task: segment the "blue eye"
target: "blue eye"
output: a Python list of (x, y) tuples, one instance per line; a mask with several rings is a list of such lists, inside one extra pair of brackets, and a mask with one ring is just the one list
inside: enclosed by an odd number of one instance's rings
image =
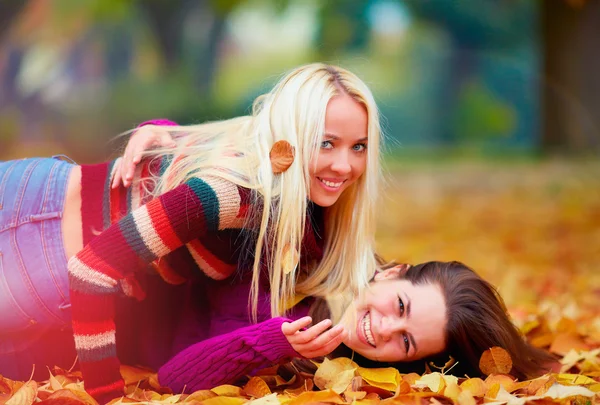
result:
[(403, 335), (404, 344), (405, 344), (406, 353), (408, 354), (410, 347), (410, 345), (409, 340), (407, 335)]
[(405, 307), (403, 302), (401, 298), (399, 297), (398, 296), (400, 312), (400, 316), (402, 316), (404, 315)]
[(333, 148), (333, 145), (331, 141), (327, 140), (321, 142), (321, 148), (324, 149), (329, 149)]
[(367, 147), (367, 145), (363, 143), (358, 144), (354, 145), (352, 149), (355, 151), (359, 152), (363, 152), (366, 151)]

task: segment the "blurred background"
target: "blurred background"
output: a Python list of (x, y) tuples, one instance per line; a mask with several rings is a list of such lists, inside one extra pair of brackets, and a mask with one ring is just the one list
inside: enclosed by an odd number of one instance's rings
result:
[(388, 179), (381, 201), (378, 247), (386, 258), (413, 263), (435, 259), (464, 261), (497, 285), (514, 312), (533, 310), (544, 297), (562, 311), (592, 311), (600, 296), (600, 124), (600, 0), (38, 0), (0, 1), (0, 159), (63, 153), (80, 162), (98, 162), (117, 155), (123, 141), (114, 137), (147, 119), (163, 117), (187, 124), (246, 114), (254, 98), (271, 87), (284, 72), (303, 63), (323, 61), (341, 65), (360, 75), (373, 90), (384, 118), (386, 141), (385, 171)]

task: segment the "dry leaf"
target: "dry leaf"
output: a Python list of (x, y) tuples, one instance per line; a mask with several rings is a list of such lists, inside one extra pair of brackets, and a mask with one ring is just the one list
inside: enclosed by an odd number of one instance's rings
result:
[(442, 394), (446, 386), (446, 382), (442, 374), (438, 372), (434, 372), (423, 376), (420, 379), (416, 381), (414, 385), (418, 387), (428, 387), (431, 391), (435, 393)]
[(244, 394), (243, 390), (239, 387), (233, 385), (225, 384), (214, 388), (210, 390), (219, 396), (232, 397), (236, 397), (243, 396)]
[(23, 384), (5, 404), (8, 405), (31, 405), (34, 401), (36, 397), (38, 387), (36, 381), (28, 381), (27, 383)]
[(276, 174), (283, 173), (290, 167), (294, 160), (294, 148), (288, 141), (282, 140), (274, 143), (269, 154), (270, 159), (273, 173)]
[(269, 388), (267, 384), (262, 378), (254, 376), (248, 382), (243, 388), (244, 392), (249, 396), (256, 398), (261, 398), (270, 394), (271, 394), (271, 390)]
[(357, 368), (356, 364), (344, 358), (339, 358), (332, 360), (325, 358), (323, 363), (320, 364), (315, 374), (314, 379), (314, 384), (322, 390), (326, 389), (330, 389), (339, 394), (343, 393), (351, 383)]
[(345, 402), (343, 398), (338, 394), (331, 390), (324, 391), (316, 391), (306, 392), (298, 396), (287, 403), (289, 405), (301, 405), (315, 403), (324, 403), (322, 402), (337, 404), (344, 404)]
[(394, 368), (365, 368), (359, 367), (356, 372), (369, 384), (384, 389), (395, 392), (402, 379), (398, 370)]
[(589, 346), (585, 344), (579, 336), (574, 333), (567, 332), (556, 335), (551, 345), (549, 350), (554, 353), (565, 356), (573, 349), (582, 351), (589, 350)]
[(592, 397), (595, 395), (594, 392), (584, 387), (578, 386), (567, 386), (555, 383), (548, 389), (544, 396), (549, 397), (555, 399), (562, 399), (573, 396), (577, 396)]
[(498, 347), (494, 347), (487, 350), (482, 354), (479, 364), (479, 367), (483, 373), (487, 375), (494, 374), (509, 374), (512, 367), (512, 360), (509, 354), (502, 348)]
[(466, 380), (460, 384), (460, 389), (463, 391), (468, 391), (474, 397), (483, 397), (487, 393), (488, 387), (484, 381), (479, 378), (471, 378)]
[(40, 404), (47, 405), (87, 405), (85, 401), (80, 398), (74, 393), (70, 390), (64, 389), (59, 389), (51, 395), (46, 399), (40, 402)]

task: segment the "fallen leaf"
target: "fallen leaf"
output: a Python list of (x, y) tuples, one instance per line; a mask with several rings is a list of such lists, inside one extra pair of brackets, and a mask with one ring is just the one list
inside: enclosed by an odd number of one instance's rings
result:
[(555, 399), (562, 399), (573, 396), (577, 396), (592, 397), (595, 395), (594, 392), (584, 387), (578, 386), (567, 386), (555, 383), (548, 389), (544, 396), (549, 397)]
[(261, 398), (270, 394), (271, 394), (271, 390), (269, 388), (267, 384), (262, 378), (254, 376), (248, 382), (243, 388), (243, 391), (249, 396), (256, 398)]
[(488, 387), (484, 381), (479, 378), (470, 378), (461, 383), (459, 387), (463, 391), (468, 391), (474, 397), (483, 397), (487, 393)]
[(324, 391), (312, 391), (303, 393), (287, 403), (289, 405), (301, 405), (320, 402), (320, 403), (327, 402), (325, 403), (341, 404), (345, 403), (344, 399), (338, 394), (331, 390), (326, 390)]
[(219, 396), (230, 397), (239, 397), (244, 395), (243, 390), (239, 387), (233, 385), (225, 384), (214, 388), (210, 390)]
[(357, 372), (368, 384), (395, 392), (399, 384), (402, 379), (398, 370), (394, 368), (366, 368), (358, 367)]
[(322, 390), (331, 389), (338, 394), (340, 394), (344, 392), (350, 384), (357, 368), (356, 364), (346, 359), (338, 358), (331, 360), (325, 358), (323, 362), (319, 366), (314, 376), (314, 382), (316, 386)]
[(6, 401), (5, 405), (31, 405), (34, 401), (36, 397), (37, 389), (37, 383), (34, 381), (28, 381), (19, 388), (14, 394), (11, 398)]
[(494, 347), (485, 351), (482, 355), (479, 363), (479, 367), (483, 373), (487, 375), (496, 374), (509, 374), (512, 367), (512, 360), (507, 351), (500, 347)]

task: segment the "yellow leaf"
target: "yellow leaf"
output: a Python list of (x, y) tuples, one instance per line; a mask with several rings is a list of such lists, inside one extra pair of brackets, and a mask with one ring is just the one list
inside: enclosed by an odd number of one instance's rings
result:
[(196, 401), (200, 402), (210, 398), (216, 397), (218, 395), (213, 392), (209, 390), (198, 390), (189, 395), (185, 398), (183, 402), (189, 402)]
[(448, 383), (444, 392), (444, 395), (449, 398), (456, 402), (458, 401), (458, 398), (461, 392), (461, 390), (457, 383)]
[(465, 380), (460, 386), (461, 391), (468, 391), (474, 397), (481, 397), (485, 396), (486, 392), (487, 392), (488, 388), (485, 382), (479, 378), (472, 378)]
[(272, 394), (267, 395), (257, 399), (248, 402), (248, 404), (257, 405), (279, 405), (280, 403), (276, 393), (272, 393)]
[(584, 387), (578, 386), (567, 386), (556, 383), (550, 387), (544, 395), (545, 397), (549, 397), (555, 399), (562, 399), (573, 396), (579, 396), (592, 397), (595, 395), (594, 392)]
[(314, 376), (314, 383), (320, 390), (331, 389), (338, 394), (343, 393), (347, 388), (351, 382), (357, 368), (356, 364), (348, 359), (342, 358), (338, 358), (331, 360), (325, 358), (323, 363), (319, 367)]
[(503, 387), (509, 392), (515, 391), (515, 381), (513, 377), (509, 375), (501, 374), (495, 374), (487, 377), (485, 381), (486, 386), (489, 388), (494, 384), (498, 384)]
[(512, 368), (512, 360), (507, 351), (500, 347), (494, 347), (487, 350), (482, 354), (479, 364), (479, 367), (483, 373), (487, 375), (494, 374), (508, 374)]
[(203, 405), (240, 405), (249, 401), (245, 398), (241, 397), (221, 396), (216, 397), (210, 398), (203, 401), (202, 402)]
[(123, 378), (126, 385), (134, 384), (135, 386), (140, 381), (147, 379), (156, 373), (154, 371), (138, 367), (134, 367), (125, 365), (120, 365), (120, 372)]
[(476, 401), (470, 393), (471, 392), (460, 392), (457, 399), (458, 404), (463, 405), (476, 405)]
[(345, 402), (343, 398), (338, 394), (331, 390), (327, 390), (325, 391), (312, 391), (303, 393), (297, 397), (288, 402), (287, 401), (287, 405), (302, 405), (311, 403), (324, 402), (338, 404), (344, 404)]
[(248, 382), (243, 388), (244, 392), (249, 396), (256, 398), (261, 398), (272, 393), (265, 381), (259, 377), (254, 376)]
[(239, 397), (244, 395), (243, 390), (239, 387), (231, 385), (225, 384), (226, 385), (221, 385), (212, 389), (211, 390), (211, 391), (219, 396), (232, 397)]
[(57, 391), (62, 389), (63, 387), (61, 383), (57, 380), (49, 369), (48, 369), (50, 377), (49, 376), (49, 380), (50, 386), (53, 391)]
[(397, 369), (389, 367), (390, 368), (365, 368), (359, 367), (356, 372), (369, 384), (384, 389), (395, 392), (402, 379)]
[(7, 401), (6, 401), (5, 405), (31, 405), (34, 401), (37, 395), (37, 383), (34, 381), (28, 381), (27, 383), (23, 384), (15, 394)]
[(424, 386), (428, 387), (431, 391), (435, 393), (442, 394), (446, 386), (446, 383), (443, 377), (443, 375), (438, 372), (434, 372), (423, 376), (418, 380), (415, 383), (416, 386)]
[(593, 379), (583, 375), (573, 374), (558, 374), (556, 377), (559, 383), (566, 383), (580, 385), (585, 385), (597, 383)]

